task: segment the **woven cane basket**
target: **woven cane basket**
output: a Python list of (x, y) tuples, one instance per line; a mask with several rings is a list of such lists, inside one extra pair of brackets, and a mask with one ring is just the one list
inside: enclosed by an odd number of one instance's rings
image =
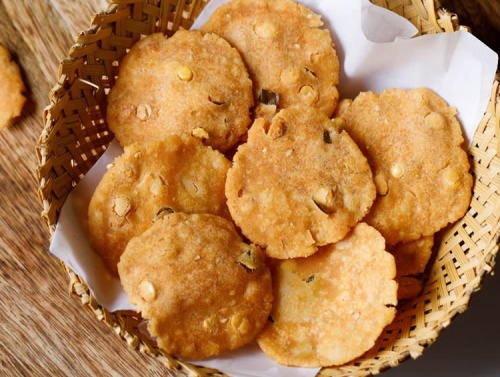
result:
[[(80, 32), (66, 59), (61, 62), (57, 82), (50, 94), (50, 103), (43, 115), (44, 128), (37, 145), (39, 196), (42, 207), (42, 216), (51, 237), (55, 230), (61, 208), (68, 194), (99, 158), (113, 138), (105, 122), (106, 97), (117, 76), (120, 62), (130, 47), (143, 35), (160, 32), (170, 35), (179, 28), (189, 28), (209, 0), (145, 0), (116, 0), (111, 2), (107, 10), (93, 17), (89, 28)], [(465, 217), (442, 232), (436, 242), (436, 256), (421, 295), (414, 299), (400, 303), (396, 319), (382, 334), (374, 348), (362, 357), (351, 363), (340, 367), (322, 369), (318, 376), (370, 376), (395, 366), (409, 357), (416, 358), (437, 339), (441, 331), (449, 325), (456, 316), (467, 309), (472, 294), (480, 288), (484, 279), (492, 270), (499, 247), (500, 227), (500, 160), (499, 133), (500, 105), (499, 82), (495, 81), (491, 90), (491, 98), (468, 151), (474, 178), (472, 202)], [(127, 312), (110, 313), (97, 302), (82, 279), (61, 262), (68, 275), (71, 292), (103, 322), (110, 326), (131, 347), (159, 359), (174, 374), (196, 376), (223, 376), (221, 372), (185, 363), (161, 351), (137, 329), (141, 319), (137, 313)], [(430, 0), (372, 0), (376, 4), (391, 10), (410, 20), (422, 34), (448, 32), (463, 28), (458, 23), (457, 17)]]

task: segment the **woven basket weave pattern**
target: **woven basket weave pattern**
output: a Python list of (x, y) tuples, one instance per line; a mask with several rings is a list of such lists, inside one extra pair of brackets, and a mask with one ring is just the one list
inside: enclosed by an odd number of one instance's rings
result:
[[(128, 50), (142, 35), (160, 32), (170, 35), (179, 28), (189, 28), (209, 0), (151, 1), (114, 0), (106, 11), (93, 17), (90, 27), (79, 34), (66, 59), (60, 63), (58, 80), (50, 95), (50, 104), (43, 113), (44, 128), (37, 145), (39, 192), (43, 218), (52, 236), (62, 206), (68, 194), (103, 153), (113, 137), (105, 122), (106, 97), (118, 74), (119, 63)], [(437, 242), (439, 249), (422, 294), (418, 297), (399, 306), (397, 318), (384, 332), (374, 348), (360, 359), (343, 367), (321, 369), (320, 376), (368, 376), (395, 365), (407, 358), (420, 356), (426, 346), (433, 343), (442, 329), (448, 326), (455, 316), (467, 309), (472, 292), (480, 288), (484, 277), (491, 271), (497, 253), (500, 234), (499, 217), (500, 157), (498, 141), (500, 105), (496, 80), (486, 113), (478, 127), (469, 154), (475, 180), (472, 203), (465, 217), (441, 234)], [(130, 346), (160, 359), (172, 372), (179, 371), (196, 376), (220, 376), (218, 372), (181, 362), (159, 350), (140, 333), (137, 327), (141, 320), (137, 313), (110, 313), (99, 305), (89, 291), (84, 281), (66, 266), (62, 265), (69, 275), (71, 291), (81, 299), (83, 306), (93, 311), (99, 320), (109, 325)], [(461, 28), (455, 16), (439, 8), (439, 4), (429, 0), (371, 0), (376, 4), (391, 10), (410, 20), (422, 34), (448, 32)]]

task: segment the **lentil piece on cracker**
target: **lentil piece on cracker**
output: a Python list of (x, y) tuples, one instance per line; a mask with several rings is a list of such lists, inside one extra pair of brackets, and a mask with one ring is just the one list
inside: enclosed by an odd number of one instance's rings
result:
[(294, 107), (282, 110), (270, 121), (259, 117), (248, 131), (248, 141), (239, 147), (227, 175), (226, 188), (227, 203), (233, 219), (248, 239), (266, 249), (268, 255), (275, 258), (305, 257), (316, 252), (317, 247), (340, 240), (355, 226), (368, 211), (376, 195), (371, 171), (366, 159), (346, 132), (338, 130), (336, 123), (318, 110), (310, 107)]
[(253, 340), (263, 327), (271, 310), (273, 297), (270, 272), (265, 260), (265, 254), (258, 247), (243, 242), (231, 221), (214, 215), (176, 213), (168, 214), (141, 235), (130, 241), (118, 265), (120, 277), (125, 290), (144, 318), (149, 320), (148, 331), (157, 339), (159, 347), (171, 354), (190, 359), (201, 359), (217, 355), (226, 350), (236, 349)]

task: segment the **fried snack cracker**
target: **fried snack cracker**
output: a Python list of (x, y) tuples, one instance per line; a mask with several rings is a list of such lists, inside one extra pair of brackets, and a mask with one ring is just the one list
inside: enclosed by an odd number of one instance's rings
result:
[(306, 107), (295, 107), (281, 110), (270, 122), (261, 118), (256, 120), (248, 132), (248, 142), (239, 147), (232, 167), (228, 172), (226, 184), (226, 194), (231, 215), (246, 237), (266, 250), (267, 255), (276, 258), (306, 257), (317, 251), (316, 247), (341, 240), (368, 211), (376, 194), (371, 172), (366, 159), (346, 132), (337, 130), (336, 121), (331, 120), (317, 109)]
[(472, 179), (467, 155), (461, 146), (464, 141), (460, 125), (456, 117), (456, 109), (448, 106), (443, 99), (429, 89), (418, 88), (412, 90), (390, 89), (378, 94), (371, 92), (361, 93), (339, 114), (346, 119), (345, 128), (366, 156), (372, 169), (377, 190), (377, 198), (365, 221), (379, 230), (390, 245), (411, 241), (434, 234), (440, 229), (462, 217), (468, 208), (471, 199)]
[(399, 284), (398, 289), (398, 300), (414, 298), (419, 295), (420, 291), (422, 290), (424, 278), (423, 274), (432, 255), (432, 248), (434, 244), (434, 235), (430, 235), (417, 240), (406, 243), (399, 243), (393, 246), (388, 246), (387, 249), (395, 258), (397, 274), (396, 280)]
[(110, 91), (107, 118), (109, 126), (123, 146), (138, 142), (160, 139), (168, 134), (193, 135), (205, 140), (206, 144), (220, 151), (226, 151), (234, 145), (246, 131), (251, 121), (249, 110), (253, 106), (252, 85), (248, 73), (238, 52), (223, 39), (213, 34), (202, 35), (199, 31), (179, 30), (170, 39), (161, 34), (149, 35), (135, 44), (123, 60), (121, 65), (118, 79)]
[(396, 278), (398, 285), (398, 300), (410, 299), (418, 296), (421, 292), (423, 288), (424, 283), (423, 278), (419, 277), (407, 276), (402, 276)]
[[(205, 32), (213, 32), (223, 37), (240, 52), (247, 66), (254, 85), (254, 95), (256, 102), (271, 105), (277, 105), (278, 109), (298, 105), (307, 105), (316, 107), (330, 117), (334, 110), (339, 96), (336, 86), (339, 81), (339, 62), (329, 30), (320, 28), (323, 24), (321, 17), (305, 7), (290, 0), (234, 0), (218, 7), (211, 17), (200, 29)], [(257, 113), (262, 116), (262, 110), (257, 109)]]
[(149, 319), (148, 331), (157, 338), (159, 347), (171, 354), (190, 359), (200, 359), (217, 355), (224, 351), (237, 348), (251, 341), (259, 333), (266, 322), (272, 306), (272, 289), (270, 272), (265, 262), (265, 254), (258, 247), (244, 243), (230, 220), (213, 215), (176, 213), (167, 215), (141, 235), (131, 240), (122, 256), (118, 266), (121, 281), (132, 302), (142, 314), (143, 318)]
[(272, 265), (273, 287), (275, 300), (270, 318), (263, 331), (257, 338), (258, 344), (266, 354), (281, 364), (290, 366), (317, 367), (343, 364), (361, 355), (372, 347), (385, 326), (391, 322), (396, 314), (397, 297), (397, 284), (394, 279), (396, 274), (395, 262), (391, 254), (385, 251), (385, 241), (378, 231), (364, 223), (359, 223), (345, 239), (335, 244), (322, 247), (318, 252), (311, 257), (285, 260), (275, 260)]
[(115, 160), (103, 177), (91, 199), (88, 210), (89, 230), (91, 245), (103, 260), (110, 271), (117, 275), (116, 265), (129, 240), (145, 231), (161, 215), (170, 212), (210, 213), (229, 217), (224, 191), (226, 173), (231, 164), (221, 153), (206, 146), (197, 138), (172, 135), (161, 141), (133, 144), (125, 148), (124, 153)]
[(0, 130), (6, 128), (11, 120), (12, 119), (20, 116), (23, 107), (26, 100), (23, 94), (26, 89), (18, 66), (12, 59), (11, 55), (8, 49), (1, 45), (0, 46), (0, 81), (3, 85), (0, 85)]

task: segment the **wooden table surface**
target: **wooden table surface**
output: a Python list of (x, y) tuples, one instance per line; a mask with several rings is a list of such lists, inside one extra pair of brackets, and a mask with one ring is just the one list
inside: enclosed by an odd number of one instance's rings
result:
[(78, 31), (87, 27), (93, 14), (106, 8), (108, 0), (0, 0), (0, 42), (11, 50), (15, 60), (20, 65), (27, 88), (27, 103), (20, 118), (14, 125), (0, 132), (0, 165), (1, 189), (0, 230), (0, 376), (169, 376), (168, 370), (158, 362), (131, 349), (109, 328), (95, 318), (94, 314), (83, 310), (81, 304), (67, 293), (68, 277), (59, 264), (48, 252), (49, 242), (48, 233), (40, 219), (41, 206), (36, 196), (37, 184), (35, 177), (36, 158), (35, 145), (42, 129), (42, 112), (48, 101), (48, 94), (56, 79), (58, 62), (65, 57)]
[(48, 251), (49, 244), (48, 233), (40, 218), (41, 207), (36, 196), (37, 184), (35, 176), (36, 159), (35, 146), (42, 129), (42, 112), (48, 101), (49, 90), (55, 84), (59, 61), (65, 57), (78, 31), (88, 27), (92, 14), (107, 9), (107, 0), (0, 0), (0, 43), (9, 49), (20, 66), (27, 89), (27, 103), (20, 118), (14, 125), (0, 132), (0, 165), (1, 189), (0, 230), (0, 376), (169, 376), (166, 368), (158, 362), (131, 349), (107, 326), (97, 321), (93, 313), (83, 310), (81, 304), (67, 293), (68, 277)]

